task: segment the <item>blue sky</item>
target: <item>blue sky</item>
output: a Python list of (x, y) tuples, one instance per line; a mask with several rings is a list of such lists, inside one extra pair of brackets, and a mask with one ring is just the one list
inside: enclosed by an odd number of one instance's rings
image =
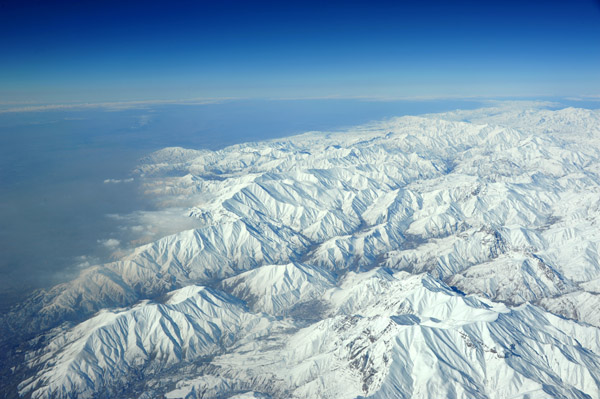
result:
[(265, 98), (355, 97), (393, 98), (410, 97), (591, 96), (600, 94), (600, 2), (596, 0), (552, 1), (426, 1), (416, 2), (339, 1), (321, 2), (149, 1), (141, 2), (85, 1), (73, 2), (0, 0), (0, 103), (46, 103), (155, 100), (220, 97)]

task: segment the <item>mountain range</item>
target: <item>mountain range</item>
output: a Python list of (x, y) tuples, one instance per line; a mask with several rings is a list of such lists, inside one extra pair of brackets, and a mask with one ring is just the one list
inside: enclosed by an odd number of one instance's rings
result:
[(86, 268), (74, 280), (37, 292), (2, 316), (2, 388), (7, 397), (56, 398), (430, 398), (600, 398), (600, 197), (600, 110), (569, 108), (555, 110), (538, 103), (501, 103), (482, 109), (395, 118), (332, 132), (313, 132), (275, 140), (231, 146), (218, 151), (166, 148), (143, 158), (134, 172), (146, 195), (156, 199), (163, 208), (195, 222), (193, 226), (133, 248), (112, 262)]

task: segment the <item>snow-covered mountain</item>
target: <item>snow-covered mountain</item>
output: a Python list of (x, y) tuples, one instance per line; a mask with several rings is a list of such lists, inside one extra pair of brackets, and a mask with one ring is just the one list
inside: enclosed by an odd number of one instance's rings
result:
[(168, 148), (144, 158), (137, 171), (147, 194), (194, 220), (197, 226), (140, 246), (113, 262), (84, 270), (76, 280), (39, 292), (4, 317), (6, 343), (25, 333), (32, 337), (9, 349), (14, 356), (0, 380), (9, 394), (43, 398), (95, 397), (168, 398), (272, 397), (276, 398), (435, 397), (494, 398), (600, 397), (600, 177), (600, 111), (573, 109), (551, 110), (529, 104), (506, 104), (487, 109), (391, 119), (338, 132), (315, 132), (279, 140), (238, 145), (215, 151)]

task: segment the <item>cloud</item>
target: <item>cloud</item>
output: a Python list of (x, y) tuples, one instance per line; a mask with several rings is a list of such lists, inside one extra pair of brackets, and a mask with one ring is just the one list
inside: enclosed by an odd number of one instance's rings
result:
[(136, 226), (131, 226), (130, 229), (131, 231), (137, 233), (141, 233), (143, 232), (148, 228), (141, 225), (134, 225)]
[(118, 247), (119, 246), (121, 242), (119, 240), (112, 238), (108, 239), (102, 240), (98, 240), (99, 243), (108, 248), (109, 248), (113, 249)]
[(574, 101), (600, 101), (600, 95), (581, 95), (583, 96), (573, 97), (568, 97), (564, 98), (567, 100)]
[(76, 270), (80, 270), (88, 268), (94, 265), (101, 264), (100, 259), (91, 256), (85, 255), (81, 255), (83, 256), (79, 256), (75, 257), (75, 264), (74, 266)]
[(125, 183), (129, 183), (134, 181), (134, 178), (128, 178), (126, 179), (106, 179), (102, 182), (105, 184), (116, 184)]
[(0, 109), (0, 114), (5, 113), (34, 112), (69, 110), (102, 109), (110, 111), (117, 111), (129, 109), (141, 109), (155, 105), (195, 105), (214, 104), (230, 100), (240, 99), (239, 98), (229, 97), (221, 98), (200, 98), (172, 100), (156, 100), (134, 101), (109, 102), (87, 103), (56, 104), (36, 105), (30, 105), (13, 107)]
[[(146, 109), (152, 106), (163, 105), (196, 105), (215, 104), (235, 100), (249, 100), (253, 98), (231, 97), (217, 97), (215, 98), (200, 98), (169, 100), (118, 101), (114, 102), (80, 103), (58, 104), (44, 104), (46, 105), (21, 103), (17, 106), (5, 108), (0, 108), (0, 114), (9, 113), (40, 112), (49, 111), (99, 109), (103, 109), (107, 111), (118, 111), (130, 109)], [(510, 101), (509, 98), (515, 98), (519, 97), (494, 97), (479, 95), (466, 96), (462, 95), (439, 95), (417, 96), (359, 96), (337, 95), (322, 96), (274, 97), (264, 99), (272, 101), (322, 100), (357, 100), (375, 102), (413, 101), (456, 100), (493, 101)], [(600, 95), (583, 95), (578, 97), (570, 97), (566, 100), (590, 100), (595, 101), (600, 99)], [(142, 116), (139, 121), (139, 127), (144, 125), (150, 121), (147, 116)], [(0, 102), (0, 106), (13, 105), (18, 103), (4, 103)], [(545, 97), (540, 94), (540, 98)]]
[[(534, 100), (499, 100), (491, 99), (482, 101), (484, 103), (498, 108), (507, 109), (514, 109), (537, 108), (560, 107), (561, 103), (556, 101)], [(481, 111), (486, 111), (486, 108), (481, 108)]]
[[(377, 95), (373, 96), (363, 95), (329, 95), (325, 96), (307, 96), (285, 97), (271, 97), (267, 100), (276, 101), (287, 101), (310, 100), (358, 100), (366, 102), (386, 102), (409, 101), (415, 102), (465, 100), (485, 102), (528, 101), (530, 100), (519, 100), (519, 98), (526, 98), (517, 96), (500, 96), (478, 95), (432, 95), (398, 96), (391, 95), (387, 96)], [(548, 96), (539, 95), (540, 99)], [(527, 97), (537, 97), (532, 95)]]
[(125, 234), (123, 238), (127, 243), (126, 247), (134, 247), (152, 242), (162, 237), (182, 231), (202, 227), (202, 222), (195, 218), (189, 217), (189, 210), (186, 208), (166, 208), (166, 209), (147, 211), (136, 211), (129, 214), (108, 214), (107, 216), (121, 224), (129, 234)]
[(147, 114), (145, 115), (140, 115), (137, 119), (136, 123), (130, 128), (134, 129), (138, 129), (143, 127), (147, 125), (151, 122), (152, 118), (152, 115)]

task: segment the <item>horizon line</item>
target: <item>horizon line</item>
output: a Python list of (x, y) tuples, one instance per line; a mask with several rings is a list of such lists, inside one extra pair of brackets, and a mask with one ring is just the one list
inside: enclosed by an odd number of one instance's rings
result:
[(316, 100), (360, 100), (370, 102), (419, 101), (454, 100), (477, 100), (486, 102), (505, 101), (530, 101), (535, 98), (540, 99), (558, 98), (570, 101), (600, 101), (600, 94), (571, 96), (551, 95), (526, 95), (512, 96), (508, 95), (496, 96), (472, 95), (463, 96), (457, 95), (404, 96), (347, 96), (339, 95), (317, 96), (277, 97), (198, 97), (183, 99), (164, 99), (82, 102), (48, 103), (24, 102), (0, 102), (0, 106), (5, 105), (22, 105), (17, 107), (0, 108), (0, 114), (70, 110), (79, 110), (101, 108), (111, 111), (119, 111), (129, 109), (142, 109), (149, 106), (164, 105), (199, 105), (216, 104), (231, 101), (258, 100), (267, 101), (293, 101)]

